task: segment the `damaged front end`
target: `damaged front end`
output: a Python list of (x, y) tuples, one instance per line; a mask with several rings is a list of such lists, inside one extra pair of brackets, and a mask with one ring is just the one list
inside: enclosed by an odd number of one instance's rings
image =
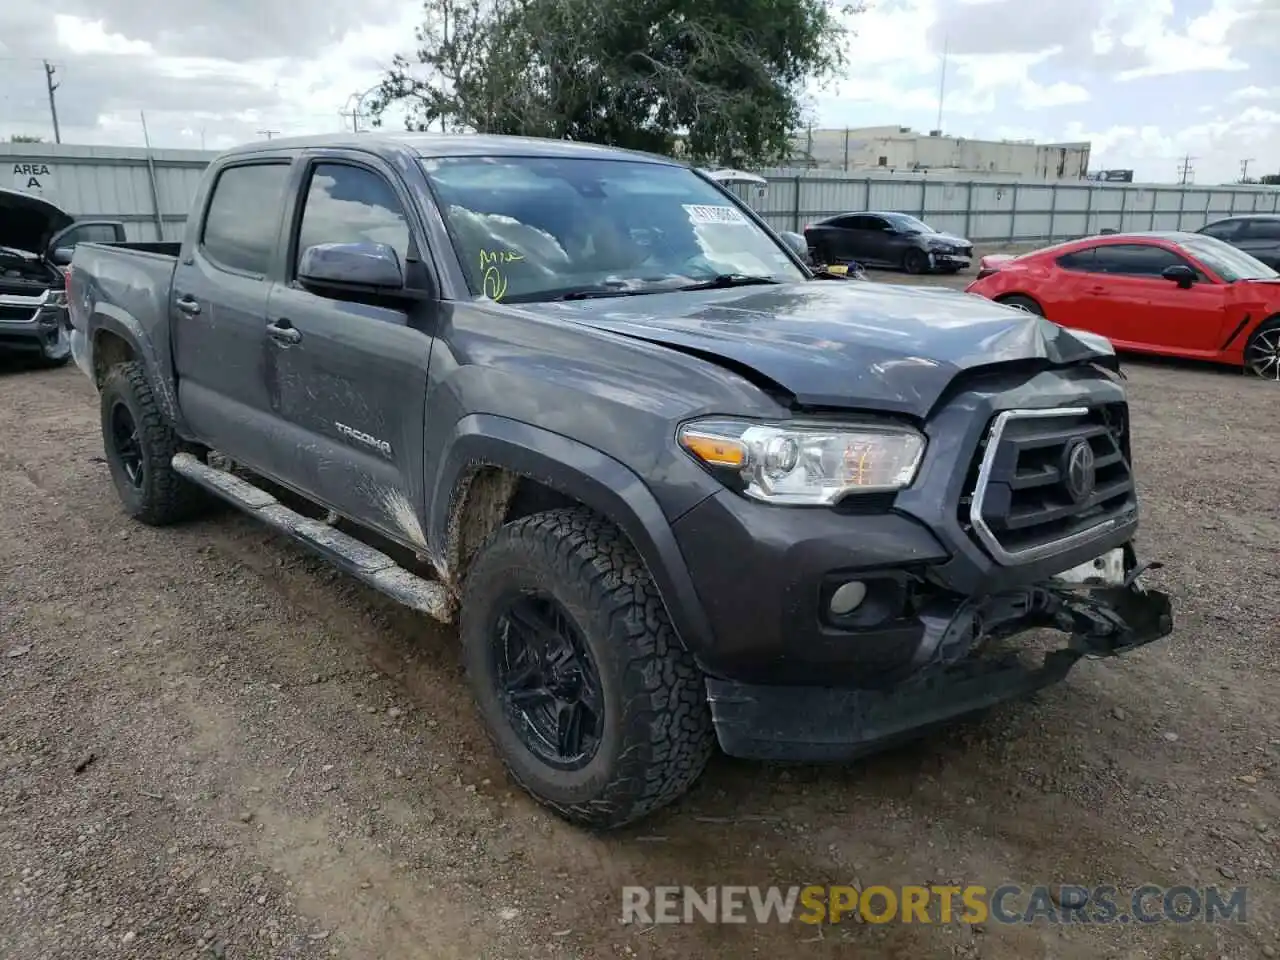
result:
[[(910, 676), (886, 688), (852, 689), (758, 685), (713, 678), (706, 682), (720, 746), (730, 755), (755, 759), (815, 762), (854, 759), (918, 737), (934, 727), (1028, 695), (1064, 679), (1080, 658), (1116, 656), (1169, 635), (1173, 627), (1171, 600), (1165, 593), (1144, 587), (1139, 579), (1145, 567), (1132, 566), (1133, 549), (1124, 547), (1125, 570), (1119, 578), (1088, 580), (1054, 579), (974, 599), (935, 599), (921, 615), (927, 629)], [(1065, 635), (1065, 640), (1034, 663), (1035, 648), (1021, 642), (1029, 630), (1049, 629)]]

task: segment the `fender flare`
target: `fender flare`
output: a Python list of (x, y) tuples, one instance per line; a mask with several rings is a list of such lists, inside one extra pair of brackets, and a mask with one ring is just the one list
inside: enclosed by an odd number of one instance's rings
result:
[(712, 646), (711, 628), (672, 529), (672, 524), (641, 478), (619, 461), (586, 444), (524, 422), (492, 414), (471, 414), (459, 420), (446, 446), (430, 499), (428, 541), (440, 544), (447, 543), (456, 493), (476, 470), (489, 465), (532, 479), (580, 502), (617, 525), (630, 540), (654, 579), (676, 632), (686, 647), (694, 652)]
[(143, 364), (162, 411), (171, 424), (177, 425), (179, 421), (175, 385), (165, 373), (152, 341), (145, 333), (134, 317), (105, 303), (95, 303), (88, 319), (86, 337), (88, 352), (88, 371), (92, 376), (96, 363), (96, 354), (99, 335), (104, 332), (110, 333), (125, 341)]

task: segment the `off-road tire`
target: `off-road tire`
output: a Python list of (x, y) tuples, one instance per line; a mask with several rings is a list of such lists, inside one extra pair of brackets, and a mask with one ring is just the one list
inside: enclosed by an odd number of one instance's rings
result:
[[(205, 510), (211, 499), (198, 487), (176, 472), (170, 464), (174, 455), (181, 451), (195, 452), (195, 448), (181, 440), (172, 428), (158, 404), (142, 363), (131, 361), (113, 366), (106, 374), (100, 392), (100, 413), (105, 457), (118, 495), (127, 515), (148, 525), (162, 526), (190, 518)], [(110, 426), (112, 413), (118, 403), (127, 407), (136, 427), (136, 436), (142, 454), (143, 468), (141, 486), (135, 486), (128, 478), (119, 452), (114, 445)]]
[[(500, 527), (482, 547), (465, 577), (460, 628), (468, 676), (488, 733), (511, 776), (537, 800), (569, 821), (599, 829), (618, 828), (641, 818), (683, 795), (702, 773), (716, 742), (701, 673), (671, 626), (661, 598), (642, 560), (617, 528), (586, 508), (564, 508), (534, 514)], [(581, 770), (565, 771), (549, 766), (531, 752), (509, 722), (501, 700), (490, 650), (506, 598), (529, 590), (552, 596), (578, 628), (599, 674), (603, 705), (603, 728), (595, 754)]]

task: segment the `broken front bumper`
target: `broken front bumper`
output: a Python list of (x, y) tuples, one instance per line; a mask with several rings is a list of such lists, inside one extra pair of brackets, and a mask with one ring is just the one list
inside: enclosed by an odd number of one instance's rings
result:
[[(1078, 587), (1052, 582), (926, 611), (927, 635), (917, 654), (919, 668), (908, 680), (888, 689), (851, 689), (750, 684), (708, 677), (706, 687), (721, 748), (731, 756), (769, 760), (816, 761), (850, 760), (915, 737), (933, 727), (1032, 693), (1061, 680), (1083, 656), (1115, 656), (1168, 635), (1172, 630), (1171, 602), (1166, 594), (1142, 588), (1134, 574), (1122, 586)], [(1066, 645), (1047, 654), (1040, 665), (1028, 665), (1021, 651), (1003, 646), (1007, 639), (1034, 628), (1052, 628), (1067, 634)]]

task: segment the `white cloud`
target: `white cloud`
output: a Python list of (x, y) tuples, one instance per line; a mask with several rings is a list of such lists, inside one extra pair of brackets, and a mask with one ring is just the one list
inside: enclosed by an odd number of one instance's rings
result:
[(1255, 85), (1251, 85), (1231, 92), (1226, 99), (1230, 101), (1269, 100), (1280, 101), (1280, 86), (1266, 89)]

